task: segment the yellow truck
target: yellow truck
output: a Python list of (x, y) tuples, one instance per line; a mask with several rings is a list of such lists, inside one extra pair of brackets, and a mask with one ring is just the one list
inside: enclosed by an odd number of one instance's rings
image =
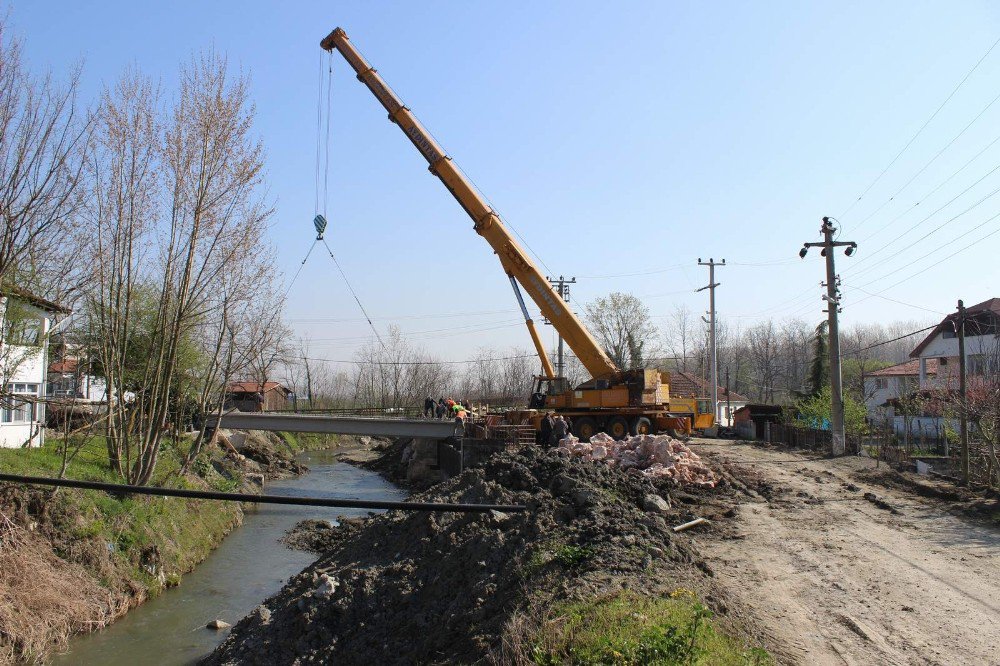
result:
[[(490, 244), (510, 282), (541, 364), (542, 375), (538, 376), (526, 410), (514, 410), (505, 414), (509, 422), (539, 424), (543, 412), (550, 411), (570, 416), (574, 433), (584, 441), (600, 430), (620, 439), (628, 435), (668, 431), (689, 433), (693, 427), (706, 427), (706, 416), (713, 418), (714, 410), (700, 410), (698, 402), (670, 402), (668, 376), (656, 369), (622, 370), (612, 361), (579, 318), (573, 313), (482, 195), (376, 71), (352, 44), (343, 29), (336, 28), (320, 42), (323, 50), (339, 52), (386, 110), (390, 121), (395, 123), (427, 161), (429, 171), (439, 179), (471, 218), (474, 230)], [(564, 377), (557, 377), (524, 302), (522, 288), (564, 339), (593, 378), (572, 388)]]

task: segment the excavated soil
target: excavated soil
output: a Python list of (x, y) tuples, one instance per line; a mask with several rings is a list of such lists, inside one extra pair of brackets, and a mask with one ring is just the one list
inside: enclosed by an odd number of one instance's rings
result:
[[(669, 527), (694, 515), (684, 503), (703, 503), (703, 492), (676, 492), (669, 481), (634, 476), (597, 464), (531, 448), (516, 454), (502, 454), (412, 499), (425, 501), (527, 505), (527, 512), (437, 513), (395, 511), (332, 528), (306, 525), (294, 536), (300, 546), (319, 550), (325, 554), (236, 626), (224, 644), (204, 664), (284, 664), (325, 663), (350, 664), (473, 663), (485, 660), (509, 661), (518, 620), (542, 604), (629, 587), (650, 592), (664, 591), (710, 574), (707, 566), (700, 567), (686, 535), (674, 535)], [(714, 494), (735, 493), (724, 476)], [(682, 506), (668, 506), (672, 493)], [(720, 498), (718, 515), (727, 510)]]

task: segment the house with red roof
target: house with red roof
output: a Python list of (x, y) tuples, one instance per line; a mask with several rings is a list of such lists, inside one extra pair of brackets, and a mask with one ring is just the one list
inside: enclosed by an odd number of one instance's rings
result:
[[(921, 388), (921, 364), (918, 358), (865, 374), (864, 379), (865, 401), (869, 414), (890, 413), (894, 402), (913, 393)], [(938, 359), (929, 359), (923, 363), (923, 373), (925, 381), (931, 381), (936, 377), (938, 366)]]
[(254, 381), (241, 381), (228, 384), (225, 400), (225, 408), (248, 412), (273, 411), (287, 409), (289, 397), (293, 393), (279, 382), (269, 381), (262, 383)]
[[(958, 388), (959, 355), (958, 346), (957, 312), (944, 318), (914, 349), (909, 355), (918, 362), (919, 388), (924, 389), (942, 388), (949, 389)], [(988, 300), (966, 308), (965, 335), (965, 351), (967, 376), (973, 378), (996, 373), (1000, 370), (997, 366), (1000, 361), (1000, 298), (992, 298)], [(935, 372), (929, 372), (935, 366)]]

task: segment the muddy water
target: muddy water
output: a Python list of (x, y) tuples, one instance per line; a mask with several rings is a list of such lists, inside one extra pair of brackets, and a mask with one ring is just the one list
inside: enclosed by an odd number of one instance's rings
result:
[[(105, 630), (73, 639), (68, 653), (58, 656), (52, 663), (63, 665), (99, 665), (104, 666), (145, 664), (168, 665), (192, 664), (209, 653), (224, 639), (228, 632), (205, 629), (206, 622), (218, 618), (233, 624), (282, 587), (285, 581), (314, 560), (315, 555), (286, 548), (279, 540), (288, 529), (302, 519), (315, 518), (332, 520), (338, 515), (364, 515), (362, 510), (266, 505), (247, 512), (243, 526), (231, 533), (215, 551), (191, 573), (183, 577), (181, 584), (135, 609)], [(309, 466), (310, 472), (301, 477), (270, 482), (265, 490), (270, 494), (388, 500), (405, 499), (406, 494), (374, 473), (334, 461), (332, 453), (320, 451), (304, 454), (298, 459)]]

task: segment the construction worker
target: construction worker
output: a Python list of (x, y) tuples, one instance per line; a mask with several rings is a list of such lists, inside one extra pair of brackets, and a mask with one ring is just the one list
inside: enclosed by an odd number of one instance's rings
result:
[(557, 446), (561, 440), (567, 436), (568, 432), (568, 425), (561, 415), (556, 415), (554, 421), (552, 429), (552, 446)]
[(423, 415), (427, 418), (434, 418), (436, 410), (437, 404), (434, 399), (429, 396), (425, 398)]
[(444, 419), (446, 412), (446, 407), (445, 400), (442, 396), (437, 402), (436, 411), (436, 415), (438, 419)]
[(546, 413), (542, 419), (540, 425), (540, 444), (545, 448), (549, 448), (551, 445), (551, 441), (554, 423), (554, 420), (551, 413)]

